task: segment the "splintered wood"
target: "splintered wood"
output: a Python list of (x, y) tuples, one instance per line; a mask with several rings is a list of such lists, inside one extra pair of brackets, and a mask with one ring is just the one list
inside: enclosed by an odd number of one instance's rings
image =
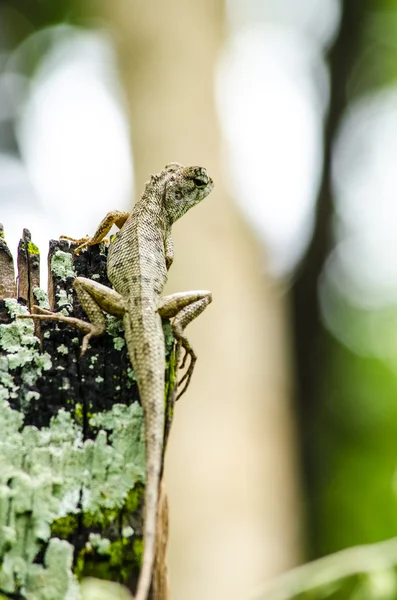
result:
[[(51, 240), (48, 261), (49, 278), (48, 295), (40, 287), (40, 254), (26, 228), (18, 247), (18, 276), (16, 281), (12, 256), (0, 225), (0, 487), (3, 491), (0, 500), (0, 593), (29, 597), (74, 598), (79, 581), (87, 575), (122, 583), (134, 593), (142, 554), (143, 494), (145, 480), (144, 435), (142, 414), (135, 377), (126, 351), (122, 322), (114, 317), (107, 317), (107, 334), (92, 341), (86, 354), (80, 357), (81, 333), (67, 324), (45, 321), (33, 323), (32, 319), (17, 319), (18, 315), (34, 312), (34, 305), (86, 320), (73, 289), (75, 276), (89, 277), (109, 286), (106, 271), (106, 250), (103, 245), (93, 247), (77, 256), (68, 242)], [(158, 529), (161, 534), (154, 578), (155, 597), (164, 600), (167, 595), (165, 557), (167, 530), (167, 505), (164, 498), (160, 509)], [(175, 352), (168, 322), (164, 326), (167, 343), (167, 382), (175, 379)], [(172, 405), (169, 393), (168, 404), (167, 434), (171, 425)]]
[(14, 266), (12, 255), (4, 239), (4, 232), (3, 225), (0, 223), (0, 298), (16, 298), (16, 286)]

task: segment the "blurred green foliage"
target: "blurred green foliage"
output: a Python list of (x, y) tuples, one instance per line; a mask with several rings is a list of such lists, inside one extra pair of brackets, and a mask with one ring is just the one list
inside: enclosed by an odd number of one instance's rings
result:
[[(342, 5), (342, 27), (336, 37), (330, 56), (332, 93), (328, 125), (325, 142), (331, 149), (324, 168), (324, 177), (320, 192), (316, 228), (323, 240), (325, 232), (330, 232), (329, 242), (317, 245), (322, 255), (316, 254), (316, 245), (312, 247), (298, 285), (303, 285), (313, 304), (304, 314), (297, 302), (296, 319), (305, 318), (297, 330), (301, 340), (298, 351), (304, 357), (298, 368), (301, 381), (299, 407), (307, 490), (306, 514), (308, 526), (308, 555), (314, 558), (359, 544), (377, 542), (397, 535), (397, 504), (395, 480), (397, 465), (397, 351), (393, 353), (393, 342), (397, 328), (397, 306), (373, 308), (365, 313), (349, 301), (347, 292), (342, 303), (336, 300), (337, 310), (330, 330), (327, 311), (335, 298), (328, 297), (321, 308), (319, 298), (319, 282), (327, 278), (326, 263), (334, 248), (343, 240), (346, 233), (338, 220), (344, 206), (335, 209), (335, 192), (330, 174), (335, 140), (347, 114), (355, 109), (355, 102), (394, 84), (397, 77), (397, 4), (395, 0), (343, 0)], [(332, 296), (331, 285), (324, 294)], [(305, 325), (308, 332), (305, 340)]]

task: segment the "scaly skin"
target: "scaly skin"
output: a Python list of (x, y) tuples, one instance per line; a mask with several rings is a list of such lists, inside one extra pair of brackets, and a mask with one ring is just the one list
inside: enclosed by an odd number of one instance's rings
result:
[(150, 590), (155, 553), (158, 494), (161, 471), (165, 417), (164, 410), (164, 395), (165, 351), (161, 317), (173, 318), (173, 332), (176, 339), (185, 349), (184, 367), (188, 354), (191, 360), (189, 367), (180, 383), (185, 379), (185, 385), (180, 395), (185, 391), (190, 381), (196, 357), (184, 333), (185, 326), (199, 315), (212, 300), (211, 293), (207, 291), (180, 293), (161, 298), (161, 294), (167, 278), (167, 271), (173, 261), (173, 246), (170, 234), (173, 223), (208, 195), (214, 187), (204, 167), (184, 167), (176, 162), (168, 165), (157, 175), (153, 175), (145, 187), (144, 193), (130, 214), (114, 211), (105, 216), (93, 237), (83, 240), (77, 251), (102, 241), (113, 224), (121, 228), (114, 241), (110, 244), (107, 263), (107, 271), (114, 290), (82, 277), (75, 278), (74, 286), (84, 309), (90, 319), (90, 323), (41, 310), (42, 315), (31, 315), (37, 319), (51, 319), (67, 322), (82, 329), (85, 335), (82, 346), (83, 354), (91, 337), (101, 335), (105, 329), (104, 311), (123, 317), (125, 335), (129, 356), (136, 375), (140, 397), (144, 412), (146, 445), (146, 468), (144, 550), (142, 567), (137, 587), (136, 600), (146, 600)]

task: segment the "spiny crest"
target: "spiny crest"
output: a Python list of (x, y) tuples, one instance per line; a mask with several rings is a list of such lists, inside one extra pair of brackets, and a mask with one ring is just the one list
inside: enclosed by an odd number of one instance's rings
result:
[(177, 171), (184, 168), (182, 164), (177, 162), (173, 162), (166, 165), (163, 170), (156, 174), (151, 174), (150, 179), (146, 184), (146, 185), (151, 184), (156, 184), (160, 182), (167, 176), (171, 173), (175, 171)]

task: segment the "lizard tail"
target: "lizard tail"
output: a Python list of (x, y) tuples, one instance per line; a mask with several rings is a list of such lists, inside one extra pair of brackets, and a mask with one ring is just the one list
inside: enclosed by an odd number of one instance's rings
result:
[(133, 600), (147, 600), (150, 590), (152, 578), (156, 546), (156, 530), (158, 498), (159, 473), (155, 473), (151, 470), (148, 474), (148, 479), (145, 496), (145, 514), (144, 537), (144, 549), (141, 570), (139, 576), (136, 593)]
[[(164, 432), (164, 366), (165, 362), (164, 349), (164, 344), (156, 341), (162, 341), (162, 329), (161, 320), (154, 314), (153, 319), (153, 329), (158, 328), (153, 342), (150, 337), (147, 343), (146, 355), (139, 356), (135, 370), (137, 378), (141, 402), (143, 407), (145, 426), (146, 463), (146, 481), (144, 503), (145, 508), (144, 523), (144, 547), (141, 570), (139, 576), (134, 600), (147, 600), (150, 590), (152, 578), (156, 547), (156, 539), (159, 487), (162, 465), (163, 440)], [(133, 338), (133, 327), (130, 317), (126, 314), (124, 321), (128, 349), (130, 357), (134, 355), (133, 345), (130, 349), (129, 341)], [(139, 353), (142, 345), (138, 339), (135, 346)], [(150, 364), (161, 365), (159, 369), (151, 368)], [(148, 354), (152, 356), (148, 361)]]

